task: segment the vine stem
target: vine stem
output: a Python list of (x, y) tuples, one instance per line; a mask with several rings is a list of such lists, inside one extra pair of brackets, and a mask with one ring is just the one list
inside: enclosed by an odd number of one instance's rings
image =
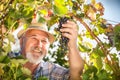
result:
[[(100, 47), (101, 45), (101, 48), (106, 57), (107, 62), (111, 67), (116, 74), (117, 70), (113, 67), (112, 66), (114, 65), (110, 64), (115, 62), (114, 61), (110, 55), (109, 54), (109, 52), (104, 45), (103, 43), (102, 45), (102, 41), (93, 33), (95, 32), (92, 32), (92, 31), (86, 23), (80, 18), (75, 17), (77, 18), (76, 19), (80, 21), (80, 23), (84, 25), (87, 30), (88, 31), (89, 31), (91, 35), (97, 42)], [(111, 62), (110, 61), (107, 56), (108, 54), (109, 56), (111, 60)]]
[[(68, 14), (71, 16), (72, 16), (82, 24), (87, 30), (87, 32), (88, 30), (91, 35), (96, 41), (101, 48), (103, 52), (106, 57), (105, 57), (107, 62), (105, 63), (108, 63), (114, 72), (115, 73), (117, 74), (118, 69), (116, 68), (118, 67), (113, 67), (113, 65), (111, 63), (115, 63), (111, 56), (110, 57), (109, 52), (106, 48), (102, 42), (94, 33), (89, 27), (87, 24), (88, 23), (86, 23), (81, 19), (83, 18), (78, 18), (78, 17), (71, 13)], [(111, 62), (109, 60), (107, 56), (108, 54), (111, 60)]]

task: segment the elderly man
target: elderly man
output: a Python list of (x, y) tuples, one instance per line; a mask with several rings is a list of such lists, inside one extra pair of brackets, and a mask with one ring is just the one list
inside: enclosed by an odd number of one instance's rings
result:
[(68, 48), (69, 54), (68, 53), (69, 63), (69, 69), (67, 69), (63, 67), (50, 62), (44, 62), (43, 59), (46, 55), (48, 52), (49, 46), (52, 42), (53, 44), (54, 39), (53, 35), (50, 34), (47, 30), (46, 26), (42, 24), (38, 23), (31, 24), (26, 30), (22, 30), (18, 33), (18, 37), (20, 41), (21, 53), (24, 57), (28, 59), (28, 62), (23, 66), (29, 69), (32, 73), (33, 77), (33, 79), (37, 80), (39, 78), (37, 77), (43, 76), (47, 77), (50, 80), (81, 80), (80, 76), (82, 72), (83, 68), (83, 61), (80, 55), (79, 51), (77, 47), (77, 38), (78, 34), (77, 30), (77, 26), (74, 22), (70, 21), (67, 21), (66, 23), (62, 25), (63, 28), (59, 30), (61, 31), (63, 36), (68, 38), (69, 40), (68, 44)]

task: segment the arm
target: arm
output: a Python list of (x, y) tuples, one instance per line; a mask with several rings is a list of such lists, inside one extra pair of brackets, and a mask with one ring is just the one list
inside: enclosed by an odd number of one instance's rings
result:
[(69, 53), (68, 57), (69, 55), (69, 59), (70, 71), (70, 79), (73, 80), (81, 80), (80, 76), (82, 73), (83, 68), (83, 64), (84, 64), (79, 52), (78, 48), (77, 47), (77, 39), (78, 33), (77, 26), (74, 22), (70, 21), (67, 21), (67, 23), (62, 25), (64, 27), (61, 29), (60, 30), (62, 33), (63, 31), (62, 35), (68, 38), (69, 38), (68, 47)]

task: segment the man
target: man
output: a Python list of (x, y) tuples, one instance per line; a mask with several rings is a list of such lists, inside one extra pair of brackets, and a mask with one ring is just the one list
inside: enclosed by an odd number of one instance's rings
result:
[(68, 38), (69, 40), (68, 44), (68, 48), (69, 54), (68, 53), (69, 63), (69, 69), (67, 69), (63, 67), (50, 62), (45, 62), (42, 60), (46, 55), (48, 53), (48, 49), (50, 44), (53, 43), (54, 39), (53, 35), (50, 34), (47, 30), (46, 26), (42, 24), (38, 23), (34, 23), (29, 26), (28, 29), (24, 30), (22, 30), (18, 33), (18, 37), (20, 41), (21, 52), (24, 57), (28, 59), (28, 62), (23, 66), (29, 69), (32, 73), (33, 77), (33, 79), (37, 80), (38, 77), (43, 76), (47, 77), (50, 80), (81, 80), (80, 76), (82, 72), (83, 68), (83, 61), (80, 55), (79, 51), (77, 47), (77, 37), (78, 35), (77, 26), (74, 22), (70, 21), (66, 21), (68, 22), (62, 25), (63, 28), (59, 30), (61, 31), (63, 36)]

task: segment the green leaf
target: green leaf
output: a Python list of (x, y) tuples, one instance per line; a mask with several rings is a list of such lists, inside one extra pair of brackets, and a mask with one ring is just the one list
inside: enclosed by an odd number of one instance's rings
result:
[(39, 14), (47, 15), (48, 13), (49, 12), (45, 9), (38, 11), (41, 13)]
[(28, 79), (24, 79), (27, 80), (33, 80), (30, 78), (26, 78)]
[(25, 58), (21, 55), (19, 56), (14, 57), (14, 59), (21, 59), (21, 60)]
[(28, 3), (35, 1), (33, 0), (27, 0)]
[(39, 77), (38, 80), (50, 80), (48, 78), (43, 76), (44, 77)]
[(102, 70), (97, 74), (99, 79), (100, 80), (111, 80), (110, 76), (111, 75), (104, 70)]
[(65, 1), (63, 0), (55, 0), (54, 2), (55, 4), (53, 6), (53, 10), (55, 14), (59, 15), (63, 15), (67, 13), (68, 11), (68, 9), (65, 5)]
[(86, 37), (92, 39), (94, 38), (91, 36), (89, 31), (86, 31), (85, 35), (86, 34), (87, 34)]
[(4, 74), (4, 69), (3, 71), (2, 67), (0, 63), (0, 76)]
[(12, 34), (8, 34), (7, 37), (9, 41), (14, 43), (15, 41), (15, 39), (13, 35)]
[(116, 53), (112, 54), (110, 54), (113, 60), (117, 62), (119, 62), (119, 60)]
[(116, 25), (113, 30), (114, 30), (114, 37), (113, 40), (114, 38), (114, 43), (117, 50), (120, 50), (120, 25)]
[(70, 0), (68, 0), (67, 3), (69, 5), (72, 7), (73, 6), (73, 2)]
[(37, 15), (37, 22), (41, 23), (45, 23), (46, 19), (45, 21), (45, 18), (44, 18), (39, 15), (38, 17)]
[(29, 18), (33, 16), (34, 12), (33, 10), (35, 10), (31, 7), (29, 6), (25, 6), (27, 7), (23, 9), (23, 11), (21, 15), (25, 16), (23, 17), (25, 18)]
[(1, 40), (0, 42), (0, 46), (1, 48), (3, 44)]
[(105, 68), (108, 72), (112, 72), (112, 69), (108, 63), (105, 63)]
[(29, 60), (25, 59), (16, 59), (16, 61), (20, 64), (24, 64)]
[(96, 60), (95, 58), (93, 63), (98, 70), (101, 70), (103, 66), (101, 57), (97, 57)]
[[(97, 26), (96, 24), (97, 30), (96, 29), (94, 30), (95, 34), (98, 34), (96, 35), (100, 34), (105, 33), (105, 29), (103, 27), (105, 26), (101, 24), (98, 24)], [(97, 23), (98, 23), (98, 22), (97, 21)]]
[(85, 17), (85, 14), (83, 13), (81, 13), (76, 15), (78, 16), (76, 17), (83, 18)]
[(10, 62), (10, 58), (7, 56), (0, 56), (0, 63), (9, 63)]
[(47, 25), (50, 26), (54, 25), (58, 20), (58, 16), (56, 16), (52, 17), (48, 22), (47, 20)]
[(79, 43), (79, 47), (78, 45), (80, 51), (85, 52), (87, 52), (88, 50), (88, 52), (92, 49), (90, 49), (83, 45)]
[(29, 75), (30, 77), (31, 73), (31, 71), (27, 68), (23, 67), (21, 68), (22, 72), (26, 75)]
[(18, 78), (22, 76), (23, 74), (21, 69), (19, 67), (16, 72), (16, 77)]
[(14, 25), (14, 21), (10, 16), (6, 18), (8, 19), (6, 20), (5, 21), (5, 26), (8, 30), (12, 25), (13, 23)]
[(24, 29), (28, 29), (27, 28), (29, 24), (24, 24), (23, 27)]
[(92, 54), (94, 58), (95, 58), (99, 56), (101, 57), (105, 57), (104, 53), (103, 52), (99, 47), (98, 45), (97, 47), (93, 49), (93, 53)]
[(13, 59), (15, 58), (11, 59), (11, 64), (12, 62), (13, 66), (17, 67), (21, 64), (22, 66), (24, 64), (29, 60), (25, 59)]
[[(89, 66), (87, 70), (82, 74), (83, 80), (93, 80), (97, 79), (96, 75), (97, 73), (97, 68), (94, 66)], [(95, 78), (96, 79), (94, 79), (94, 78)]]
[(4, 53), (4, 55), (8, 55), (6, 54), (9, 53), (11, 50), (11, 46), (9, 42), (8, 44), (3, 47)]

